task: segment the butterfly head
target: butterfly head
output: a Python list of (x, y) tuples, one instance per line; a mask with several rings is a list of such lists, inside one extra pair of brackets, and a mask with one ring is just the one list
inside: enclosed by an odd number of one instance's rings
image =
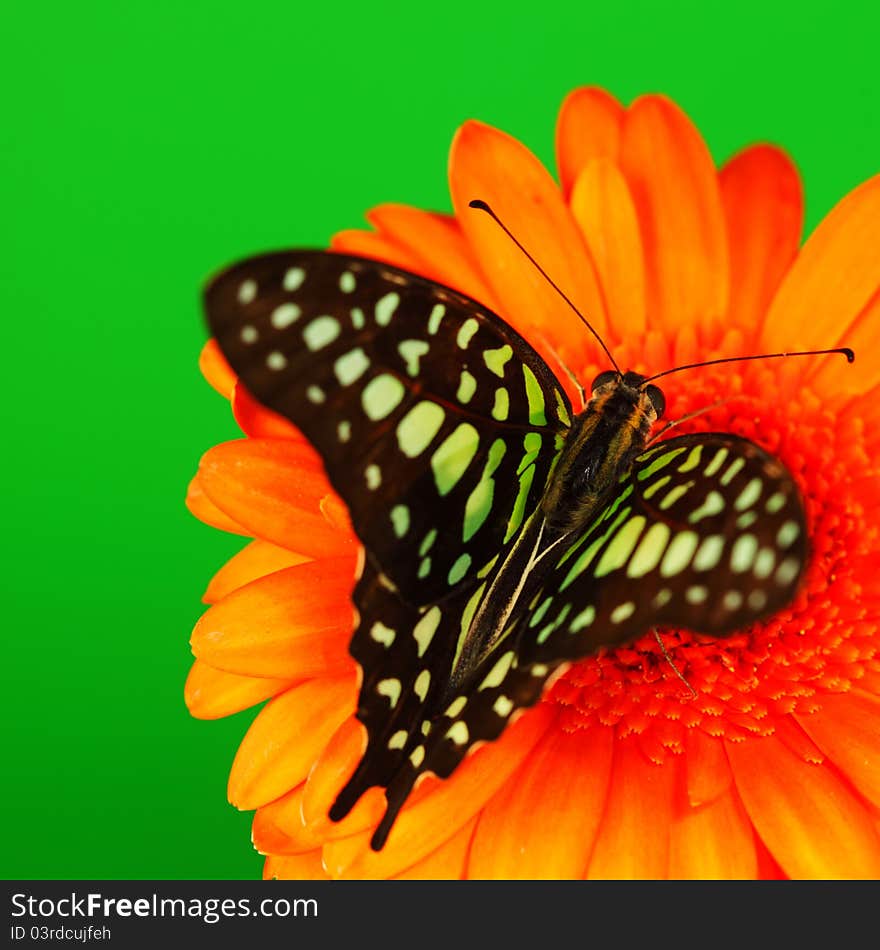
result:
[(597, 375), (593, 381), (591, 388), (593, 398), (618, 394), (640, 408), (653, 423), (663, 417), (665, 409), (665, 397), (660, 388), (650, 383), (646, 384), (647, 377), (631, 371), (622, 374), (614, 370), (606, 370)]

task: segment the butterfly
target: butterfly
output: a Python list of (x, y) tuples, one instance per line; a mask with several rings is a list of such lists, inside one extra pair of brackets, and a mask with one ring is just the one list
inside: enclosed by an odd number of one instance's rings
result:
[(450, 776), (476, 744), (495, 740), (519, 711), (537, 702), (551, 677), (573, 661), (668, 625), (723, 638), (791, 603), (807, 563), (807, 528), (803, 500), (786, 466), (753, 442), (729, 433), (704, 432), (651, 441), (651, 430), (664, 413), (664, 393), (640, 374), (613, 369), (598, 374), (584, 408), (576, 414), (565, 391), (542, 357), (498, 315), (455, 290), (378, 261), (323, 251), (289, 250), (252, 257), (225, 269), (208, 284), (204, 298), (208, 325), (230, 365), (253, 397), (297, 426), (318, 450), (332, 486), (345, 502), (364, 553), (353, 596), (357, 619), (349, 650), (363, 672), (356, 715), (368, 731), (365, 755), (331, 808), (331, 819), (342, 819), (370, 786), (384, 787), (388, 806), (370, 842), (379, 851), (420, 775)]

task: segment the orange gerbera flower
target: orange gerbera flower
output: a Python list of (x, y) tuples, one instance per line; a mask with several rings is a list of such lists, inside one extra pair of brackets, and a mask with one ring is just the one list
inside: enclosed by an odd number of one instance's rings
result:
[(358, 674), (347, 652), (357, 541), (312, 449), (286, 421), (260, 407), (238, 383), (211, 342), (200, 363), (207, 378), (230, 402), (246, 437), (208, 450), (189, 491), (189, 509), (207, 523), (254, 539), (213, 577), (204, 599), (212, 605), (196, 626), (186, 698), (193, 716), (224, 716), (268, 699), (241, 743), (229, 780), (229, 800), (240, 809), (256, 809), (252, 842), (266, 857), (266, 877), (570, 878), (880, 877), (880, 697), (878, 549), (880, 364), (875, 358), (880, 316), (880, 176), (847, 195), (799, 250), (803, 210), (799, 178), (788, 157), (772, 146), (749, 147), (716, 171), (704, 142), (684, 114), (663, 96), (643, 96), (626, 109), (600, 89), (574, 91), (562, 106), (557, 135), (560, 187), (523, 145), (492, 127), (469, 121), (457, 132), (449, 159), (454, 216), (386, 204), (368, 214), (374, 231), (347, 231), (334, 238), (333, 249), (382, 259), (461, 290), (501, 314), (552, 361), (587, 381), (607, 366), (589, 335), (560, 298), (488, 217), (467, 209), (469, 199), (484, 198), (596, 326), (621, 366), (646, 373), (713, 357), (847, 344), (859, 355), (853, 366), (833, 357), (733, 364), (680, 375), (666, 387), (668, 419), (714, 405), (679, 431), (722, 430), (748, 436), (782, 458), (800, 483), (807, 507), (813, 554), (804, 585), (793, 605), (770, 620), (723, 641), (665, 630), (666, 649), (697, 695), (688, 694), (652, 638), (574, 664), (498, 741), (482, 746), (445, 782), (429, 776), (410, 797), (383, 851), (372, 852), (368, 842), (385, 804), (374, 787), (338, 825), (326, 813), (361, 756), (362, 728), (354, 718)]

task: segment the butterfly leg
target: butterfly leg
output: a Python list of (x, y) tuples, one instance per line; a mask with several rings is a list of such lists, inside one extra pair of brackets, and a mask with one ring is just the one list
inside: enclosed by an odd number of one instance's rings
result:
[(693, 699), (697, 698), (697, 693), (690, 684), (678, 668), (666, 648), (656, 628), (653, 628), (652, 633), (662, 652), (666, 660), (676, 675), (689, 691)]
[(658, 431), (652, 435), (647, 444), (649, 446), (671, 429), (683, 423), (715, 409), (726, 403), (729, 400), (725, 398), (708, 405), (669, 422)]

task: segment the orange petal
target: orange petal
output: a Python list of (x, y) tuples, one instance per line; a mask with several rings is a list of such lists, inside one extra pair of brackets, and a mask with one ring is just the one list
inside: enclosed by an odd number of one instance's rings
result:
[(880, 732), (880, 698), (861, 692), (823, 696), (821, 709), (813, 714), (796, 717), (801, 726), (861, 793), (876, 806), (880, 808), (880, 756), (878, 752), (878, 736)]
[(606, 328), (606, 311), (593, 265), (579, 230), (549, 173), (532, 153), (508, 134), (478, 122), (468, 121), (457, 131), (450, 153), (450, 186), (456, 214), (502, 307), (502, 315), (522, 332), (532, 327), (546, 333), (551, 342), (557, 345), (562, 341), (581, 343), (584, 338), (584, 327), (558, 293), (487, 214), (467, 207), (470, 199), (482, 199), (490, 205), (504, 223), (601, 334)]
[(228, 786), (228, 796), (231, 803), (242, 810), (255, 808), (272, 801), (302, 782), (324, 745), (339, 725), (355, 709), (356, 693), (354, 675), (330, 678), (308, 682), (292, 688), (269, 702), (257, 716), (243, 739), (231, 769)]
[(185, 685), (184, 695), (186, 704), (190, 712), (195, 718), (208, 720), (220, 718), (251, 707), (289, 688), (291, 680), (241, 676), (212, 668), (203, 661), (196, 659), (191, 669)]
[(668, 861), (669, 827), (672, 819), (673, 792), (679, 771), (679, 761), (671, 757), (662, 765), (652, 764), (641, 752), (635, 739), (628, 738), (616, 740), (608, 799), (587, 872), (588, 877), (594, 879), (658, 879), (667, 877)]
[(449, 779), (439, 782), (423, 797), (407, 805), (401, 813), (383, 850), (376, 853), (369, 848), (370, 832), (325, 845), (325, 865), (332, 877), (365, 878), (384, 878), (398, 874), (438, 848), (475, 815), (492, 795), (504, 784), (546, 733), (556, 714), (549, 706), (539, 705), (508, 728), (499, 740), (482, 746), (462, 763)]
[(468, 877), (496, 879), (569, 879), (583, 876), (604, 809), (610, 774), (614, 735), (612, 729), (596, 728), (565, 733), (560, 730), (550, 736), (528, 757), (523, 766), (486, 806), (481, 814), (468, 861)]
[(257, 809), (253, 820), (252, 835), (254, 845), (261, 853), (284, 854), (297, 854), (318, 848), (330, 839), (346, 837), (376, 823), (383, 812), (384, 799), (380, 791), (375, 788), (368, 790), (355, 807), (343, 820), (337, 823), (330, 822), (325, 815), (323, 823), (306, 823), (303, 817), (302, 809), (304, 786), (300, 785), (279, 798)]
[(687, 730), (685, 737), (685, 760), (688, 804), (695, 808), (715, 800), (727, 791), (732, 783), (732, 777), (723, 744), (719, 738), (708, 735), (697, 727)]
[(464, 878), (469, 848), (477, 821), (475, 816), (436, 850), (398, 875), (395, 879), (416, 880), (458, 880)]
[(294, 425), (281, 415), (261, 405), (240, 382), (235, 385), (232, 395), (232, 407), (234, 418), (244, 433), (253, 438), (274, 438), (304, 441), (305, 437)]
[(379, 260), (417, 274), (421, 265), (420, 259), (409, 250), (386, 236), (363, 230), (352, 229), (339, 232), (332, 237), (330, 244), (332, 251)]
[(300, 553), (314, 557), (326, 557), (351, 551), (356, 543), (351, 535), (341, 532), (326, 520), (320, 509), (321, 500), (332, 491), (316, 454), (307, 444), (280, 440), (246, 439), (224, 443), (212, 448), (202, 457), (199, 470), (200, 485), (213, 503), (252, 534)]
[(215, 603), (233, 591), (253, 581), (271, 573), (309, 561), (307, 556), (279, 547), (268, 542), (256, 540), (246, 546), (226, 563), (212, 578), (203, 598), (206, 603)]
[(812, 359), (805, 373), (820, 393), (858, 393), (880, 383), (880, 360), (874, 358), (880, 329), (880, 187), (879, 175), (864, 183), (849, 194), (830, 212), (807, 241), (782, 283), (771, 304), (763, 335), (763, 344), (772, 350), (827, 348), (840, 344), (851, 346), (858, 354), (855, 363), (849, 367), (840, 356)]
[(308, 853), (320, 848), (322, 842), (309, 835), (301, 837), (303, 827), (300, 816), (300, 806), (304, 785), (298, 785), (270, 803), (257, 808), (253, 817), (251, 838), (255, 849), (262, 854), (287, 856)]
[(237, 378), (222, 353), (215, 339), (211, 338), (204, 344), (199, 357), (199, 367), (205, 378), (213, 388), (226, 398), (230, 400)]
[(737, 789), (756, 831), (787, 874), (794, 878), (876, 878), (880, 873), (880, 842), (864, 804), (829, 767), (806, 762), (773, 736), (725, 744)]
[(275, 879), (280, 880), (328, 880), (329, 878), (323, 868), (321, 850), (317, 849), (303, 854), (285, 856), (269, 855), (264, 863), (263, 878), (267, 880)]
[(243, 675), (301, 679), (350, 669), (353, 662), (346, 651), (353, 627), (353, 612), (350, 597), (354, 582), (355, 560), (350, 557), (313, 561), (276, 572), (238, 589), (207, 610), (196, 624), (190, 641), (194, 654), (216, 668)]
[(598, 158), (618, 159), (624, 112), (623, 106), (609, 93), (600, 87), (580, 87), (568, 94), (561, 107), (556, 130), (556, 146), (557, 164), (563, 193), (568, 196), (581, 172), (591, 160)]
[(696, 808), (685, 806), (683, 814), (672, 822), (670, 837), (670, 858), (669, 877), (675, 879), (754, 879), (758, 872), (755, 842), (751, 824), (745, 811), (735, 792), (729, 789), (706, 805)]
[(494, 311), (499, 308), (480, 270), (471, 248), (464, 236), (457, 220), (453, 216), (429, 212), (399, 204), (386, 204), (372, 208), (366, 217), (381, 232), (406, 249), (420, 260), (419, 274), (453, 288), (473, 298)]
[(215, 505), (205, 493), (199, 472), (189, 483), (185, 504), (190, 513), (203, 522), (211, 526), (227, 532), (243, 535), (250, 534), (244, 527)]
[(571, 210), (583, 233), (598, 272), (610, 316), (611, 332), (619, 338), (644, 331), (646, 327), (644, 257), (638, 219), (627, 182), (615, 164), (607, 159), (596, 159), (589, 162), (578, 177), (571, 196)]
[(720, 321), (726, 312), (728, 299), (728, 261), (726, 233), (716, 172), (706, 145), (689, 119), (675, 104), (662, 96), (645, 96), (634, 103), (625, 116), (620, 162), (630, 185), (641, 224), (645, 251), (649, 324), (671, 333), (684, 325), (707, 326)]
[(720, 172), (719, 179), (727, 229), (730, 258), (730, 299), (726, 324), (742, 327), (751, 341), (757, 337), (772, 297), (798, 251), (803, 223), (803, 197), (800, 177), (790, 158), (779, 149), (768, 145), (760, 145), (746, 149), (727, 162)]

